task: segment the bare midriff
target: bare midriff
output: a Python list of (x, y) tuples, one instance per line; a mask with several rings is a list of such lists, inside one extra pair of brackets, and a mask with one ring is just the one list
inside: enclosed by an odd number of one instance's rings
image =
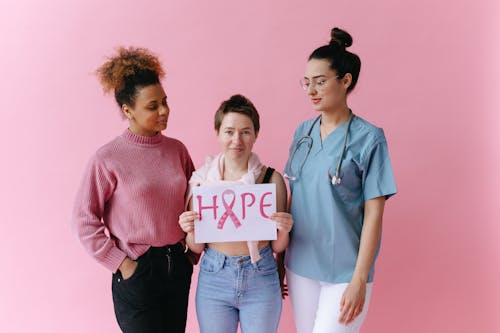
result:
[[(211, 248), (228, 256), (245, 256), (249, 255), (249, 251), (246, 240), (241, 242), (224, 242), (210, 243), (206, 244)], [(259, 250), (265, 247), (270, 241), (259, 241), (258, 248), (259, 246)]]

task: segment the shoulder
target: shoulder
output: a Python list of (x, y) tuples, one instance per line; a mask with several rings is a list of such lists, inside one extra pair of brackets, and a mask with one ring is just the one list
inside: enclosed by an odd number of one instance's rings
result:
[(356, 117), (352, 124), (353, 146), (359, 148), (361, 163), (370, 163), (372, 157), (375, 152), (381, 152), (383, 153), (387, 151), (387, 144), (384, 132), (382, 128), (378, 127), (363, 119), (358, 117)]
[(96, 152), (92, 158), (94, 160), (103, 162), (114, 159), (115, 158), (120, 155), (120, 153), (124, 146), (124, 142), (119, 138), (121, 137), (116, 137), (116, 138), (105, 144), (99, 148), (98, 148)]
[(304, 121), (298, 125), (295, 131), (295, 136), (303, 135), (307, 133), (317, 118), (318, 117), (315, 117)]
[[(273, 169), (273, 174), (272, 172), (271, 177), (269, 183), (273, 183), (277, 185), (279, 187), (286, 187), (284, 179), (280, 172), (276, 171), (278, 170)], [(267, 169), (268, 168), (264, 168), (263, 173), (265, 173)]]
[(383, 129), (375, 125), (360, 117), (356, 116), (352, 121), (351, 128), (356, 135), (357, 136), (365, 140), (369, 146), (372, 146), (385, 141), (385, 137)]
[(283, 177), (279, 172), (275, 170), (272, 175), (271, 178), (270, 182), (276, 184), (278, 190), (282, 189), (286, 191), (286, 185)]
[(173, 138), (165, 136), (163, 136), (163, 139), (161, 144), (162, 148), (161, 149), (167, 152), (167, 155), (172, 156), (178, 156), (184, 161), (190, 161), (189, 163), (191, 163), (191, 157), (187, 148), (180, 140)]
[(287, 190), (285, 182), (282, 176), (278, 171), (274, 170), (273, 174), (272, 172), (271, 178), (269, 182), (271, 184), (275, 184), (276, 188), (276, 197), (278, 206), (277, 207), (278, 211), (284, 211), (286, 210), (287, 194)]
[(195, 170), (192, 174), (190, 181), (190, 183), (195, 184), (200, 184), (206, 181), (209, 173), (211, 170), (212, 174), (216, 173), (218, 160), (221, 154), (218, 154), (218, 155), (214, 157), (210, 156), (207, 156), (203, 165)]
[(178, 149), (179, 151), (183, 151), (187, 152), (187, 149), (185, 145), (179, 140), (171, 137), (165, 136), (163, 136), (162, 144), (172, 148), (172, 147)]

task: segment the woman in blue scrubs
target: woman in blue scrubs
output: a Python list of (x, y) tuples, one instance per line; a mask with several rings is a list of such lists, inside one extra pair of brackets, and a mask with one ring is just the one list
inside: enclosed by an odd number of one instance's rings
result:
[(289, 179), (292, 194), (290, 208), (295, 222), (285, 260), (287, 279), (298, 333), (340, 332), (358, 332), (366, 315), (371, 294), (375, 262), (381, 238), (382, 220), (385, 201), (396, 192), (395, 184), (386, 141), (383, 130), (358, 117), (348, 106), (347, 97), (357, 83), (361, 65), (360, 58), (345, 49), (353, 44), (351, 36), (341, 29), (335, 28), (331, 31), (331, 42), (313, 51), (308, 60), (302, 84), (318, 116), (299, 125), (296, 129), (284, 175)]

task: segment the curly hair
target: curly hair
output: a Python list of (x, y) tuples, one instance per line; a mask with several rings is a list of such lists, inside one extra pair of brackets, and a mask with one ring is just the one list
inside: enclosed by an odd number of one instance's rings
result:
[(116, 55), (109, 57), (107, 61), (95, 71), (103, 87), (105, 93), (114, 91), (116, 101), (120, 107), (124, 104), (134, 105), (135, 99), (138, 89), (149, 85), (158, 84), (160, 79), (164, 77), (165, 73), (158, 58), (147, 49), (131, 47), (127, 48), (118, 46)]

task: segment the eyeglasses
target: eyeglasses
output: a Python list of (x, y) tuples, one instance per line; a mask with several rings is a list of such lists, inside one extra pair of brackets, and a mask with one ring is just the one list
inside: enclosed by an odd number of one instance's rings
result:
[(342, 78), (338, 75), (334, 75), (336, 76), (328, 77), (324, 77), (324, 76), (312, 78), (312, 79), (303, 78), (299, 81), (300, 85), (304, 91), (307, 91), (310, 87), (314, 88), (319, 91), (321, 91), (326, 88), (328, 80), (333, 79), (331, 78), (338, 79)]

